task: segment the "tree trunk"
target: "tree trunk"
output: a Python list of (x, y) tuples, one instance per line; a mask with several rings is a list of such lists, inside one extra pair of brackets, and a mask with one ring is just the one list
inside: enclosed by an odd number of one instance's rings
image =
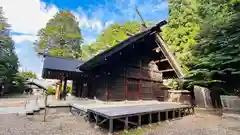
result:
[(10, 84), (8, 80), (7, 79), (5, 83), (4, 81), (3, 87), (4, 86), (1, 92), (2, 96), (3, 95), (7, 92), (8, 92)]

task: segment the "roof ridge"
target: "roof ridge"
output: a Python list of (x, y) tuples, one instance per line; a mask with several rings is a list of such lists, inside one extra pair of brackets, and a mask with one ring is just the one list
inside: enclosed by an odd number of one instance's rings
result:
[(73, 60), (81, 62), (85, 62), (86, 61), (82, 60), (71, 58), (61, 56), (57, 56), (51, 55), (47, 53), (37, 53), (44, 56), (45, 58), (45, 56), (49, 57), (53, 57), (63, 59), (67, 60), (65, 59), (69, 60)]

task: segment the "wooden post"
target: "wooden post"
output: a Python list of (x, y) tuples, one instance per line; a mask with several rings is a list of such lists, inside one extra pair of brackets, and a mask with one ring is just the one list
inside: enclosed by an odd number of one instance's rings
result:
[(149, 117), (149, 125), (151, 125), (152, 121), (152, 114), (150, 112)]
[(109, 134), (112, 134), (113, 132), (113, 119), (109, 119)]
[(124, 127), (126, 133), (128, 129), (128, 117), (126, 117), (125, 120), (125, 126)]
[(140, 130), (141, 126), (141, 115), (138, 115), (138, 127)]
[(173, 110), (172, 113), (172, 119), (176, 118), (175, 117), (175, 110)]
[(178, 117), (181, 117), (181, 109), (179, 109), (178, 112)]
[(86, 119), (88, 119), (88, 123), (92, 122), (91, 121), (91, 114), (88, 110), (87, 115), (88, 118)]
[(47, 109), (47, 93), (45, 93), (45, 100), (44, 104), (45, 102), (44, 115), (44, 123), (46, 121)]
[(96, 115), (96, 123), (95, 128), (98, 128), (98, 121), (99, 117), (100, 116)]
[(195, 110), (193, 105), (192, 108), (192, 114), (195, 114)]
[(188, 109), (188, 116), (190, 113), (190, 108), (188, 106), (187, 111)]
[(68, 78), (64, 77), (64, 82), (63, 95), (64, 100), (66, 100), (66, 96), (67, 92), (66, 94), (67, 83), (67, 79)]
[(165, 112), (165, 118), (167, 122), (168, 119), (168, 111)]
[(62, 84), (62, 80), (59, 80), (61, 81), (57, 83), (56, 86), (55, 98), (58, 100), (60, 100), (60, 96)]
[(158, 122), (160, 125), (161, 117), (161, 112), (158, 112)]

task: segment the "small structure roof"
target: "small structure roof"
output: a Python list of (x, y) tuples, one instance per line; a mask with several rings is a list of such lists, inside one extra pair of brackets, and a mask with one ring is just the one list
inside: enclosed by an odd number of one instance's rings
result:
[(71, 80), (75, 77), (76, 77), (83, 72), (76, 68), (79, 64), (80, 65), (84, 63), (84, 61), (80, 60), (66, 58), (62, 57), (52, 56), (48, 54), (40, 54), (44, 56), (43, 68), (42, 77), (48, 79), (61, 79), (62, 74), (63, 75), (67, 76), (69, 80)]
[(44, 55), (45, 57), (43, 67), (45, 69), (59, 70), (64, 71), (77, 72), (81, 72), (80, 70), (76, 68), (79, 64), (80, 65), (84, 63), (84, 61), (74, 59), (70, 59), (66, 58), (53, 56), (45, 54)]

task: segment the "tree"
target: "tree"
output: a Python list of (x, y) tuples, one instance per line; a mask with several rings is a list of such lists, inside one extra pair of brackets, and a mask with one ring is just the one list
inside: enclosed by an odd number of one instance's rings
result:
[(135, 34), (141, 31), (141, 24), (138, 22), (126, 22), (122, 24), (114, 24), (110, 25), (107, 29), (106, 28), (93, 44), (91, 44), (89, 49), (93, 54), (97, 54), (104, 50), (105, 50), (117, 44), (121, 41), (124, 40), (130, 36)]
[(82, 57), (81, 46), (83, 40), (80, 29), (76, 20), (75, 16), (69, 11), (59, 11), (53, 18), (48, 21), (45, 28), (40, 29), (38, 33), (39, 39), (35, 42), (36, 47), (36, 51), (47, 51), (52, 55), (56, 56), (60, 56), (79, 59)]
[(31, 72), (20, 72), (20, 76), (21, 76), (26, 79), (36, 79), (37, 77), (37, 75), (35, 73)]
[[(238, 90), (240, 86), (238, 82), (236, 81), (240, 79), (240, 66), (239, 68), (240, 60), (240, 21), (239, 4), (237, 0), (236, 3), (232, 3), (232, 1), (227, 2), (215, 1), (211, 1), (212, 9), (219, 12), (213, 12), (212, 16), (206, 17), (205, 22), (199, 35), (197, 39), (198, 43), (193, 49), (193, 56), (194, 61), (191, 68), (192, 70), (191, 76), (188, 78), (192, 79), (194, 84), (199, 83), (207, 87), (211, 87), (213, 85), (217, 85), (221, 86), (222, 94), (240, 94)], [(225, 13), (221, 13), (222, 10)]]
[(0, 95), (1, 95), (9, 90), (9, 87), (13, 84), (14, 80), (14, 76), (15, 78), (17, 71), (18, 73), (18, 58), (14, 50), (14, 44), (9, 34), (10, 29), (10, 25), (8, 23), (7, 25), (7, 20), (3, 15), (3, 11), (1, 7), (0, 8), (0, 82)]
[(169, 0), (169, 11), (168, 24), (163, 29), (163, 37), (166, 42), (169, 46), (170, 49), (176, 56), (181, 65), (182, 65), (185, 72), (186, 74), (189, 70), (188, 65), (192, 60), (192, 56), (191, 49), (195, 46), (197, 42), (195, 38), (198, 34), (200, 30), (201, 19), (198, 14), (199, 12), (199, 6), (200, 6), (197, 0)]

